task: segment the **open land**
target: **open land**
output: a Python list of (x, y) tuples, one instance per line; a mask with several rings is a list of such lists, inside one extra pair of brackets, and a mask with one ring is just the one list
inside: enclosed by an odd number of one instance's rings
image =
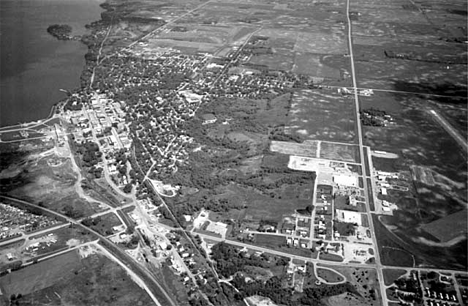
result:
[(83, 257), (82, 253), (75, 250), (14, 272), (0, 278), (0, 285), (4, 293), (8, 296), (21, 294), (20, 303), (32, 300), (40, 304), (49, 303), (60, 304), (69, 303), (78, 304), (121, 305), (131, 303), (138, 305), (148, 305), (151, 301), (147, 294), (133, 282), (123, 269), (102, 255), (92, 254)]
[[(80, 86), (56, 107), (55, 121), (0, 130), (2, 194), (30, 202), (25, 206), (70, 223), (33, 236), (10, 219), (0, 246), (2, 275), (0, 282), (5, 302), (12, 293), (44, 303), (207, 305), (243, 305), (245, 300), (286, 305), (393, 305), (399, 301), (423, 305), (450, 300), (452, 306), (463, 304), (468, 288), (453, 281), (466, 275), (467, 174), (466, 165), (466, 3), (457, 0), (453, 3), (353, 0), (324, 2), (206, 1), (139, 2), (118, 0), (104, 2), (102, 19), (90, 25), (92, 34), (80, 38), (89, 48)], [(53, 221), (27, 216), (24, 229), (49, 225)], [(97, 246), (91, 237), (100, 241), (101, 251), (114, 261), (93, 252)], [(36, 275), (27, 285), (24, 280), (29, 273)]]

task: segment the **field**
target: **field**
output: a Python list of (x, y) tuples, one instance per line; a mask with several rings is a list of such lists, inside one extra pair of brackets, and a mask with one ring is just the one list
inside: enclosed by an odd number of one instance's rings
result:
[(333, 254), (326, 253), (322, 253), (319, 255), (319, 259), (324, 260), (339, 262), (342, 262), (343, 260), (344, 259), (340, 256)]
[(91, 254), (86, 257), (80, 257), (77, 251), (73, 251), (29, 266), (0, 278), (0, 285), (6, 296), (21, 293), (24, 301), (33, 300), (38, 304), (42, 305), (51, 303), (56, 304), (117, 305), (150, 305), (152, 302), (148, 295), (133, 282), (120, 267), (102, 255)]
[(302, 90), (295, 92), (292, 102), (291, 109), (289, 116), (289, 121), (285, 129), (285, 133), (299, 135), (306, 139), (353, 143), (355, 139), (354, 104), (349, 100), (345, 98), (335, 90), (327, 89), (317, 89), (313, 90)]
[(260, 245), (258, 246), (275, 247), (282, 246), (286, 245), (286, 239), (284, 236), (280, 236), (264, 234), (256, 234), (255, 237), (255, 244)]
[(95, 218), (83, 221), (81, 222), (85, 225), (101, 234), (101, 235), (106, 236), (114, 234), (113, 226), (114, 227), (121, 226), (122, 224), (120, 220), (116, 215), (115, 213), (109, 213), (104, 215)]
[(271, 151), (289, 155), (295, 155), (307, 157), (318, 157), (317, 149), (318, 149), (317, 141), (307, 140), (302, 143), (287, 142), (279, 141), (272, 141), (270, 147)]
[[(241, 213), (245, 221), (254, 220), (268, 220), (278, 222), (285, 216), (291, 215), (298, 209), (303, 209), (310, 204), (310, 200), (312, 195), (312, 191), (309, 184), (282, 185), (280, 188), (270, 189), (271, 194), (276, 194), (273, 198), (269, 195), (265, 195), (249, 188), (234, 184), (229, 185), (220, 189), (216, 198), (221, 199), (228, 199), (233, 206), (241, 207), (246, 206)], [(314, 183), (311, 178), (310, 184)], [(240, 214), (237, 211), (236, 215)]]
[[(355, 288), (362, 298), (360, 305), (372, 305), (376, 306), (382, 303), (376, 271), (374, 269), (354, 268), (343, 267), (335, 266), (327, 266), (330, 268), (337, 271), (345, 277), (347, 281), (351, 283)], [(327, 267), (326, 265), (323, 266)]]
[[(466, 208), (467, 198), (467, 186), (466, 155), (452, 138), (430, 114), (428, 110), (434, 110), (449, 121), (464, 138), (467, 134), (467, 79), (465, 46), (449, 38), (455, 36), (466, 37), (466, 32), (458, 32), (458, 27), (466, 25), (466, 2), (454, 1), (449, 4), (443, 2), (431, 4), (426, 3), (404, 6), (399, 3), (371, 3), (361, 0), (352, 4), (354, 9), (359, 8), (360, 14), (353, 23), (353, 33), (355, 64), (359, 88), (374, 88), (374, 96), (360, 98), (361, 109), (373, 107), (385, 111), (396, 119), (394, 124), (383, 127), (363, 127), (364, 143), (373, 149), (396, 153), (399, 159), (387, 159), (373, 158), (374, 166), (380, 171), (408, 171), (412, 166), (415, 176), (414, 187), (407, 193), (392, 193), (392, 198), (399, 208), (393, 217), (384, 219), (390, 230), (381, 231), (381, 225), (377, 225), (377, 239), (386, 245), (382, 259), (396, 262), (390, 258), (401, 253), (401, 248), (413, 254), (417, 265), (426, 264), (442, 268), (455, 267), (466, 270), (466, 235), (457, 229), (465, 227), (466, 217), (450, 222), (444, 222), (453, 214)], [(430, 13), (423, 15), (417, 9), (430, 5)], [(408, 265), (412, 264), (409, 255), (402, 254), (402, 260)], [(442, 184), (437, 184), (437, 177), (444, 178)], [(428, 20), (436, 27), (427, 27)], [(382, 92), (377, 89), (395, 91)], [(457, 14), (460, 9), (464, 14)]]
[(385, 284), (386, 286), (390, 286), (396, 280), (401, 276), (407, 273), (407, 271), (406, 270), (394, 269), (383, 269), (383, 273), (385, 280)]
[(359, 151), (359, 147), (354, 145), (349, 145), (337, 143), (328, 142), (322, 141), (320, 148), (320, 158), (340, 161), (344, 161), (356, 163), (360, 163)]
[(287, 242), (285, 237), (281, 236), (265, 234), (256, 234), (255, 237), (254, 244), (258, 246), (263, 246), (275, 250), (280, 251), (294, 255), (301, 256), (310, 257), (312, 253), (310, 249), (291, 247), (287, 246)]
[[(24, 262), (30, 262), (37, 258), (49, 255), (57, 251), (64, 250), (84, 242), (90, 241), (91, 237), (89, 234), (78, 227), (64, 227), (59, 229), (50, 231), (39, 235), (33, 236), (26, 240), (24, 240), (3, 246), (0, 249), (0, 258), (6, 261), (6, 254), (10, 253), (18, 259), (22, 260)], [(31, 245), (37, 243), (37, 251), (33, 251)], [(56, 242), (52, 242), (52, 240), (56, 240)], [(29, 250), (25, 249), (29, 246)]]
[[(449, 247), (445, 247), (441, 244), (427, 242), (430, 240), (424, 240), (425, 243), (415, 243), (416, 240), (411, 239), (407, 233), (403, 233), (398, 229), (390, 231), (382, 222), (391, 222), (392, 218), (386, 217), (380, 217), (379, 219), (374, 215), (374, 225), (375, 233), (379, 242), (379, 250), (383, 264), (394, 266), (407, 266), (412, 267), (414, 263), (416, 266), (425, 265), (429, 265), (435, 267), (439, 267), (461, 269), (466, 265), (466, 240), (457, 243)], [(405, 229), (406, 232), (411, 230)]]
[(467, 210), (462, 210), (458, 212), (447, 216), (430, 223), (422, 225), (422, 227), (424, 230), (440, 240), (441, 242), (445, 242), (462, 237), (466, 237), (467, 229)]
[(333, 270), (321, 268), (317, 267), (317, 273), (319, 277), (323, 279), (328, 283), (337, 283), (345, 281), (345, 279), (340, 275), (334, 272)]
[(59, 165), (53, 166), (49, 166), (49, 160), (55, 159), (55, 155), (46, 154), (42, 156), (34, 154), (30, 154), (17, 164), (20, 170), (28, 169), (13, 179), (19, 182), (15, 189), (9, 190), (8, 195), (32, 202), (74, 218), (78, 218), (104, 210), (97, 202), (89, 202), (78, 196), (75, 187), (77, 176), (73, 169), (69, 160), (64, 160)]
[(6, 296), (20, 293), (24, 295), (47, 288), (55, 284), (59, 279), (72, 277), (75, 271), (81, 267), (80, 258), (76, 251), (72, 251), (56, 257), (52, 259), (37, 263), (4, 276), (0, 278), (0, 285)]

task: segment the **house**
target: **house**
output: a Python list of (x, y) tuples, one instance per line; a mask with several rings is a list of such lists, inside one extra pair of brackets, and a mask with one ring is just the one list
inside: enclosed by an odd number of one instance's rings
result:
[(293, 234), (293, 233), (295, 229), (295, 224), (291, 223), (285, 223), (282, 228), (282, 232), (287, 234), (289, 235)]
[(202, 114), (203, 124), (203, 125), (215, 123), (217, 120), (217, 118), (212, 114), (204, 114), (203, 116)]

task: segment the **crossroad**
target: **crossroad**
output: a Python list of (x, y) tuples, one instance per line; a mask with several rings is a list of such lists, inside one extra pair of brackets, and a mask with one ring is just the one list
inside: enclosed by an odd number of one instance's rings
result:
[(356, 124), (361, 165), (364, 181), (364, 190), (366, 207), (366, 211), (368, 218), (369, 225), (375, 250), (374, 254), (376, 269), (379, 281), (382, 302), (384, 306), (388, 306), (388, 300), (386, 294), (386, 288), (384, 283), (384, 279), (378, 246), (374, 228), (372, 216), (369, 201), (369, 193), (367, 181), (367, 170), (364, 164), (367, 161), (364, 161), (364, 152), (362, 131), (362, 127), (359, 110), (360, 112), (357, 82), (354, 61), (352, 34), (352, 23), (350, 17), (350, 0), (347, 0), (346, 5), (346, 12), (348, 28), (348, 43), (351, 67), (351, 72), (354, 92), (355, 112), (355, 120)]
[[(39, 206), (23, 200), (21, 200), (7, 196), (1, 195), (0, 199), (4, 199), (22, 204), (26, 206), (33, 207), (37, 209), (41, 210), (59, 218), (59, 219), (64, 220), (73, 225), (79, 227), (92, 234), (96, 237), (105, 242), (109, 244), (114, 244), (108, 238), (95, 231), (94, 230), (83, 225), (77, 221), (64, 215), (47, 208)], [(162, 293), (171, 306), (175, 306), (176, 305), (172, 299), (165, 290), (159, 283), (153, 275), (144, 267), (134, 262), (134, 259), (127, 254), (122, 250), (115, 246), (114, 251), (119, 252), (119, 254), (129, 262), (133, 263), (133, 268), (138, 268), (139, 272), (145, 275), (147, 279), (151, 280), (151, 285), (155, 285), (159, 292)], [(112, 256), (117, 263), (122, 266), (126, 266), (128, 265), (116, 256)], [(134, 277), (138, 277), (139, 281), (145, 283), (137, 274), (133, 273)], [(153, 293), (147, 292), (152, 297), (154, 296)], [(150, 290), (146, 285), (144, 289)]]

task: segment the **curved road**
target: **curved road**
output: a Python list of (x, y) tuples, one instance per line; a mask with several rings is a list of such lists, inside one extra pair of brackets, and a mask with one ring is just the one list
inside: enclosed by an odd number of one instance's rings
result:
[[(0, 195), (0, 199), (4, 199), (8, 200), (39, 209), (55, 216), (61, 219), (63, 219), (91, 233), (95, 236), (109, 244), (113, 244), (108, 238), (70, 218), (66, 216), (46, 208), (38, 206), (34, 204), (21, 200), (14, 198), (8, 196)], [(144, 274), (146, 278), (151, 280), (152, 284), (146, 284), (150, 286), (154, 285), (164, 296), (166, 300), (165, 302), (169, 302), (169, 304), (163, 303), (162, 305), (167, 306), (165, 305), (177, 306), (171, 298), (148, 270), (134, 262), (134, 259), (127, 254), (123, 251), (117, 248), (114, 249), (119, 251), (121, 256), (128, 260), (128, 262), (132, 264), (134, 268), (138, 269), (140, 273)], [(114, 256), (113, 257), (121, 267), (127, 265), (119, 259)], [(150, 296), (153, 297), (154, 296), (151, 292)], [(140, 281), (144, 282), (143, 280)]]

